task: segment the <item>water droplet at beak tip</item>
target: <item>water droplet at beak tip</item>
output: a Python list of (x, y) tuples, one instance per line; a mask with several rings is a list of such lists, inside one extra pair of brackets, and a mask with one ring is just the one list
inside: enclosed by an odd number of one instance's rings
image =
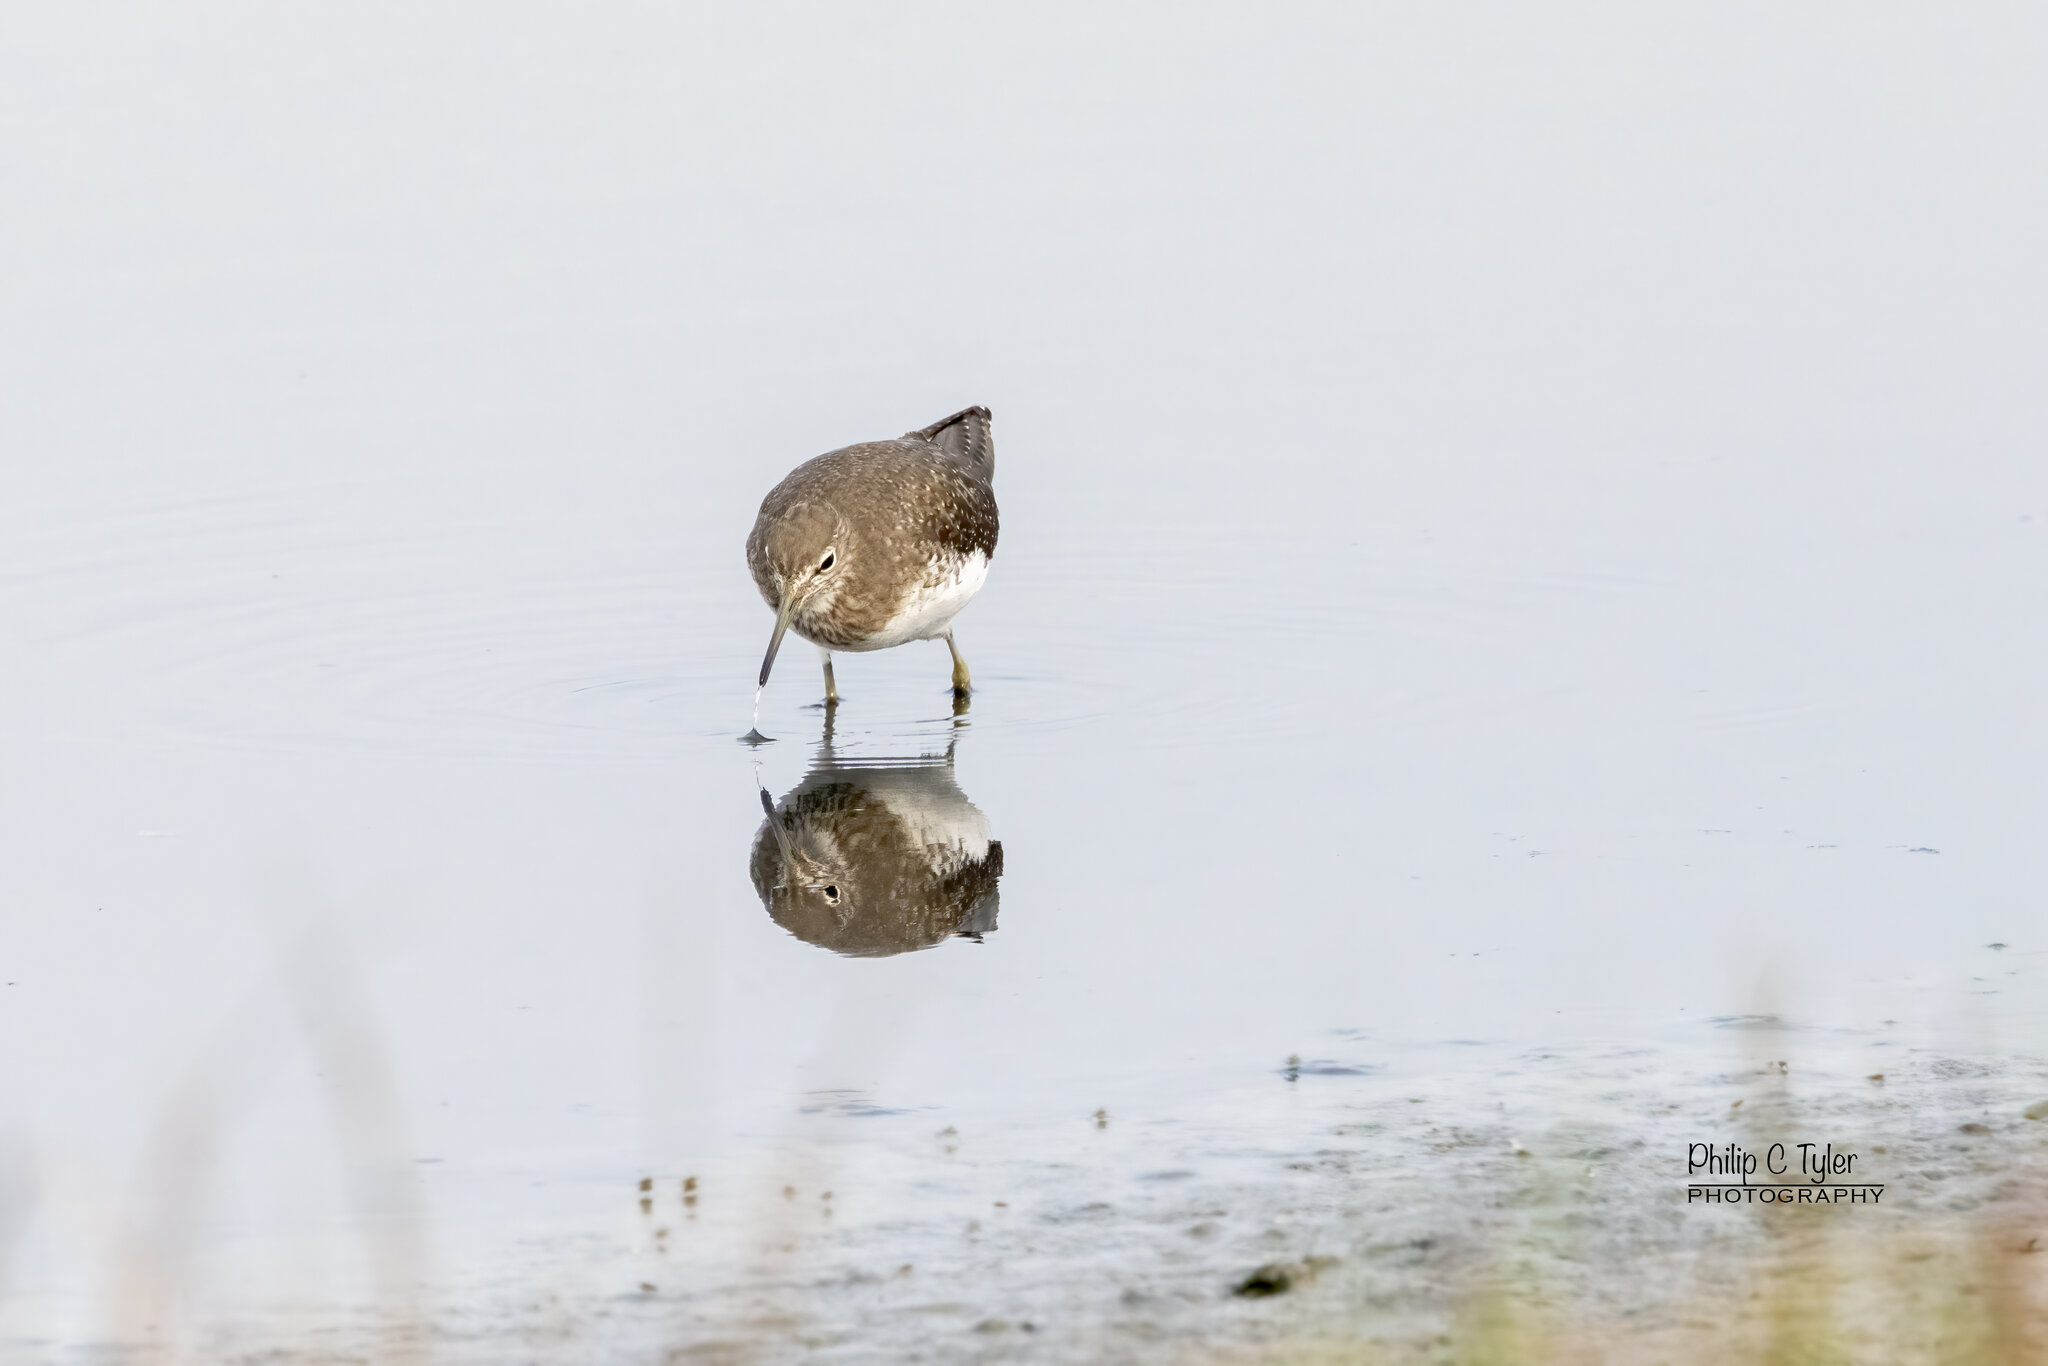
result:
[(761, 733), (758, 727), (760, 702), (763, 688), (757, 687), (750, 731), (740, 738), (741, 742), (753, 746), (774, 742), (772, 738)]

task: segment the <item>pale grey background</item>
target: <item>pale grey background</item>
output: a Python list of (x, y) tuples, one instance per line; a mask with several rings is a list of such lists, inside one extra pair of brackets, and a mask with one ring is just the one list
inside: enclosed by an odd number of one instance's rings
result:
[[(344, 1296), (351, 1220), (387, 1198), (436, 1232), (431, 1273), (459, 1283), (503, 1230), (602, 1223), (576, 1188), (748, 1153), (821, 1089), (968, 1124), (1177, 1107), (1333, 1049), (1428, 1078), (1442, 1044), (1662, 1040), (1676, 1078), (1712, 1051), (1692, 1022), (1749, 1011), (2007, 1051), (2041, 1042), (2039, 1008), (2005, 990), (2038, 964), (2048, 501), (2044, 496), (2045, 21), (2035, 7), (1703, 6), (37, 6), (0, 14), (0, 1139), (7, 1332), (49, 1343), (121, 1333), (117, 1267), (167, 1240), (160, 1277), (227, 1322), (264, 1295)], [(791, 464), (826, 448), (917, 426), (972, 401), (995, 409), (1005, 533), (989, 586), (959, 626), (979, 683), (958, 774), (1008, 852), (997, 933), (898, 960), (847, 963), (787, 938), (762, 914), (744, 874), (760, 779), (778, 795), (800, 777), (818, 726), (810, 661), (794, 655), (769, 689), (761, 756), (737, 746), (768, 624), (739, 556), (756, 500)], [(916, 647), (845, 663), (839, 739), (870, 758), (942, 748), (944, 659)], [(435, 1158), (400, 1190), (345, 1177)]]

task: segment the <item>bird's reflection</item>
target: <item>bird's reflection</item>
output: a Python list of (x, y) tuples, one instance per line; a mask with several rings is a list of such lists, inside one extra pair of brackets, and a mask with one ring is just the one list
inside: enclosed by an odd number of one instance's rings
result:
[(777, 806), (763, 790), (760, 798), (766, 817), (751, 846), (750, 871), (753, 884), (773, 920), (800, 939), (848, 956), (886, 956), (930, 947), (953, 935), (978, 937), (995, 929), (1003, 851), (981, 810), (968, 800), (955, 781), (952, 744), (944, 757), (904, 762), (847, 762), (834, 754), (829, 722), (810, 772)]

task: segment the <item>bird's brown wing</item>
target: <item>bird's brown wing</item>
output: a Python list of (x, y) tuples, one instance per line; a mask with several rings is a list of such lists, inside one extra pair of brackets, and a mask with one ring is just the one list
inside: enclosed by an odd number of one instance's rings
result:
[(906, 434), (906, 438), (928, 442), (946, 452), (966, 471), (983, 482), (992, 484), (994, 457), (991, 413), (987, 408), (977, 406), (964, 409), (927, 427)]

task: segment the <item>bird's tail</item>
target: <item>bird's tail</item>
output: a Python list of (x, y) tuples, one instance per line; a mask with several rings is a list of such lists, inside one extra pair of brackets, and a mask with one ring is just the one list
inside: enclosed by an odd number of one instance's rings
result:
[(927, 427), (907, 434), (908, 438), (924, 440), (940, 447), (965, 463), (975, 467), (983, 479), (992, 480), (994, 460), (991, 413), (986, 407), (975, 406), (962, 410)]

